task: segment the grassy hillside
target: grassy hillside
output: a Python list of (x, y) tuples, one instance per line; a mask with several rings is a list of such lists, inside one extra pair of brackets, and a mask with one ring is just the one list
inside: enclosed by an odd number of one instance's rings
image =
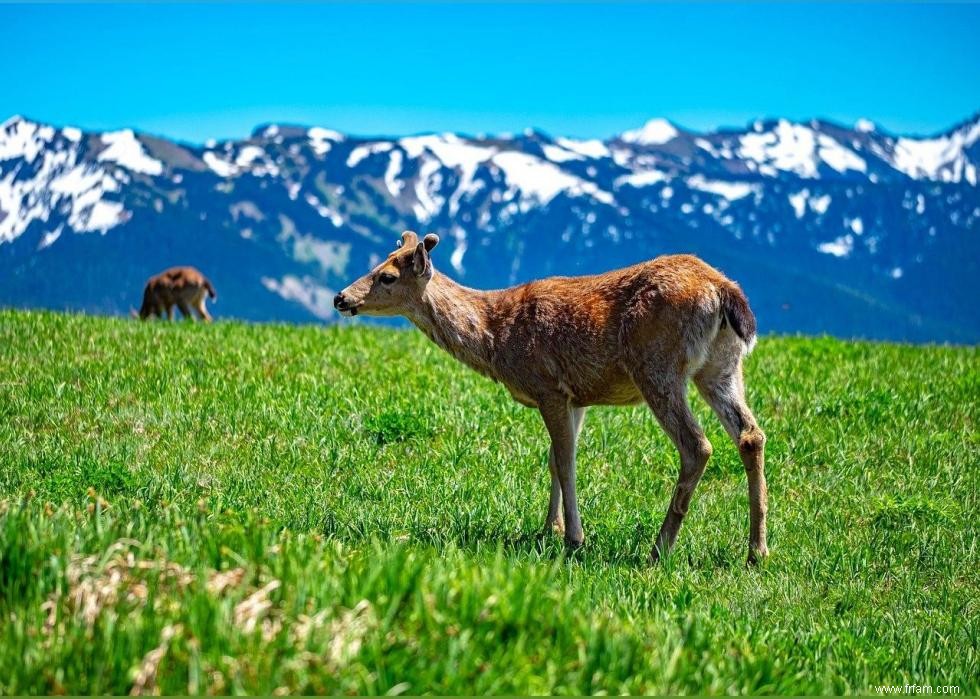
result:
[(747, 487), (736, 451), (698, 396), (691, 399), (716, 448), (672, 557), (657, 568), (645, 564), (677, 473), (676, 453), (645, 407), (591, 410), (581, 442), (578, 476), (587, 547), (566, 560), (558, 537), (536, 538), (549, 499), (545, 432), (536, 413), (511, 402), (504, 390), (455, 363), (416, 332), (346, 327), (148, 324), (49, 313), (0, 312), (0, 693), (251, 692), (465, 693), (476, 692), (874, 692), (877, 684), (959, 685), (962, 693), (980, 690), (980, 549), (976, 524), (980, 494), (980, 357), (977, 350), (847, 343), (826, 339), (763, 339), (747, 363), (749, 400), (769, 436), (770, 559), (764, 567), (746, 570)]

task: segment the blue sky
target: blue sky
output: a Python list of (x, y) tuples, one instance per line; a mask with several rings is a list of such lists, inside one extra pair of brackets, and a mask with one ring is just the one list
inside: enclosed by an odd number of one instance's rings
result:
[(556, 134), (603, 138), (661, 116), (695, 129), (743, 125), (757, 116), (826, 117), (850, 124), (863, 115), (898, 133), (937, 133), (980, 110), (980, 4), (749, 4), (703, 2), (684, 4), (543, 5), (413, 4), (311, 5), (0, 5), (0, 38), (5, 66), (0, 84), (0, 119), (15, 113), (56, 124), (102, 129), (126, 126), (191, 141), (247, 135), (256, 124), (273, 121), (317, 124), (356, 134), (403, 134), (424, 131), (502, 132), (534, 127)]

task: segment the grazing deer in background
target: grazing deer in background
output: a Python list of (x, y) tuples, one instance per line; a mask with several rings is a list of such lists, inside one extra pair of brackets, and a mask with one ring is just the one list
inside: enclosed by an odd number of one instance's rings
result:
[(195, 268), (188, 266), (170, 268), (150, 278), (145, 286), (142, 304), (138, 315), (140, 319), (146, 319), (150, 316), (161, 317), (165, 312), (169, 321), (174, 319), (174, 305), (179, 309), (184, 317), (194, 319), (191, 309), (197, 312), (198, 316), (205, 322), (211, 322), (212, 318), (205, 306), (206, 296), (216, 300), (216, 292), (210, 281)]
[(433, 269), (430, 254), (440, 238), (430, 233), (420, 242), (414, 232), (404, 232), (400, 246), (377, 267), (335, 296), (334, 307), (344, 315), (405, 315), (434, 342), (473, 369), (504, 384), (516, 401), (539, 410), (552, 440), (549, 460), (551, 495), (544, 529), (563, 529), (566, 545), (572, 550), (584, 544), (584, 534), (576, 500), (576, 445), (588, 405), (630, 405), (645, 400), (679, 451), (681, 472), (650, 558), (655, 563), (673, 544), (713, 449), (690, 410), (685, 395), (691, 377), (736, 444), (748, 478), (750, 512), (749, 563), (767, 556), (766, 531), (767, 489), (764, 471), (764, 435), (744, 399), (742, 360), (756, 342), (756, 320), (740, 287), (699, 259), (688, 255), (666, 256), (602, 275), (550, 278), (499, 291), (480, 291), (463, 287)]

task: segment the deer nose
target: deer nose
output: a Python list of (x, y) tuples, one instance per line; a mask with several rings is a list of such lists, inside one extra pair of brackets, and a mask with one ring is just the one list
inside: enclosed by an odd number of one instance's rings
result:
[(333, 303), (335, 308), (338, 309), (347, 304), (346, 303), (342, 294), (338, 293), (334, 298)]

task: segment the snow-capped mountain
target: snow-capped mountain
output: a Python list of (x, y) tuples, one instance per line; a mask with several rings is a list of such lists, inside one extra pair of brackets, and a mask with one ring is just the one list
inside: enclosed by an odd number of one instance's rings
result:
[(195, 264), (207, 273), (220, 291), (216, 314), (262, 320), (331, 320), (333, 294), (387, 253), (402, 230), (437, 231), (444, 240), (434, 255), (439, 268), (473, 287), (503, 286), (546, 275), (593, 273), (670, 252), (694, 252), (743, 283), (764, 331), (826, 332), (839, 335), (918, 340), (980, 341), (980, 245), (979, 224), (980, 117), (928, 138), (894, 136), (863, 119), (851, 128), (828, 122), (756, 121), (746, 129), (696, 133), (659, 118), (604, 141), (554, 137), (540, 132), (472, 137), (450, 133), (391, 138), (354, 138), (329, 129), (279, 125), (260, 126), (248, 139), (189, 145), (125, 130), (97, 134), (50, 126), (15, 116), (0, 125), (0, 305), (63, 308), (122, 314), (137, 303), (145, 277), (173, 264)]

